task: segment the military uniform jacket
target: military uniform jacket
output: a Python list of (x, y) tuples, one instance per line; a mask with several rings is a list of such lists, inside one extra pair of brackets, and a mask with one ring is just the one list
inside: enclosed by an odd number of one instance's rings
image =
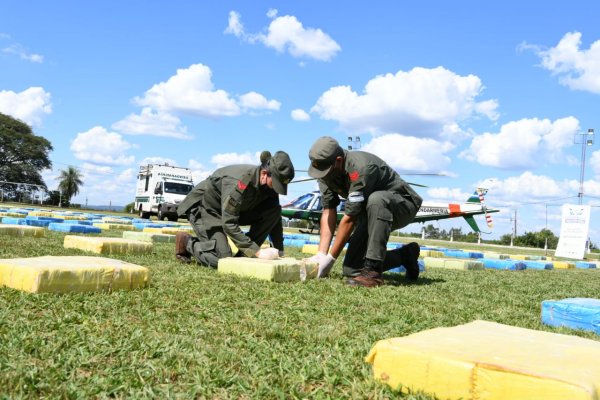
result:
[(325, 209), (337, 207), (340, 202), (340, 197), (346, 198), (345, 215), (357, 215), (365, 210), (368, 198), (375, 191), (389, 191), (398, 193), (414, 204), (418, 210), (422, 202), (421, 197), (386, 163), (374, 154), (360, 151), (350, 151), (344, 150), (344, 166), (345, 174), (338, 174), (334, 172), (329, 176), (318, 180), (320, 190), (322, 195), (323, 205)]
[(247, 256), (254, 255), (259, 249), (258, 245), (250, 240), (242, 231), (239, 224), (240, 213), (250, 211), (266, 200), (274, 198), (279, 203), (278, 193), (270, 189), (266, 190), (260, 188), (260, 166), (248, 165), (233, 165), (218, 169), (208, 178), (200, 183), (187, 195), (178, 208), (178, 214), (183, 215), (189, 212), (195, 207), (203, 207), (201, 220), (206, 229), (220, 226), (238, 248)]

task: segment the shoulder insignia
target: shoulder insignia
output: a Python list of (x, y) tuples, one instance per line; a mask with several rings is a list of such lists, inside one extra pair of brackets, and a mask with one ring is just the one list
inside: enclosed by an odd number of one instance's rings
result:
[(359, 172), (357, 171), (355, 171), (348, 174), (350, 181), (354, 182), (354, 181), (358, 180), (359, 176)]
[(237, 186), (238, 188), (239, 189), (243, 191), (244, 190), (247, 188), (247, 184), (243, 182), (241, 181), (243, 180), (238, 180)]

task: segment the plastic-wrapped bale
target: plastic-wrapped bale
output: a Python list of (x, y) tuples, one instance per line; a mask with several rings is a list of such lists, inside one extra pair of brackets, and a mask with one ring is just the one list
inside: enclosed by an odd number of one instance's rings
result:
[(581, 329), (593, 332), (600, 335), (600, 300), (591, 298), (569, 298), (561, 300), (547, 300), (542, 302), (542, 309), (541, 316), (542, 322), (548, 325), (556, 327), (562, 326), (577, 329)]
[(571, 269), (575, 268), (575, 263), (566, 261), (552, 261), (551, 263), (555, 269)]
[(306, 244), (306, 240), (300, 239), (292, 239), (284, 238), (284, 246), (295, 247), (302, 247)]
[[(166, 227), (161, 228), (161, 233), (168, 234), (172, 234), (174, 235), (182, 231), (190, 234), (194, 234), (193, 228), (191, 226), (187, 227), (170, 227), (164, 226)], [(146, 231), (146, 228), (143, 230)]]
[(256, 278), (261, 280), (277, 282), (300, 281), (307, 279), (317, 278), (318, 266), (316, 263), (310, 263), (292, 258), (282, 258), (274, 260), (267, 260), (255, 258), (239, 257), (226, 257), (218, 260), (218, 273), (234, 274), (239, 276)]
[(459, 258), (471, 258), (469, 259), (483, 258), (483, 253), (479, 252), (472, 252), (461, 250), (452, 249), (448, 249), (448, 250), (443, 251), (443, 253), (446, 257)]
[(475, 321), (455, 327), (431, 329), (403, 337), (377, 341), (365, 360), (373, 365), (374, 377), (394, 388), (402, 387), (404, 391), (408, 388), (435, 394), (435, 398), (466, 399), (595, 399), (600, 398), (600, 342), (579, 337), (526, 329), (485, 321)]
[(423, 250), (422, 248), (420, 251), (420, 257), (429, 257), (442, 258), (444, 257), (444, 253), (441, 251), (429, 249)]
[(302, 253), (315, 255), (316, 254), (317, 254), (319, 246), (315, 244), (304, 244), (302, 248)]
[(575, 264), (575, 268), (586, 269), (596, 269), (597, 267), (596, 263), (592, 262), (578, 261)]
[(129, 219), (121, 218), (105, 216), (100, 219), (104, 222), (102, 223), (115, 224), (120, 224), (131, 225), (133, 220)]
[(550, 270), (554, 268), (553, 263), (551, 262), (543, 261), (525, 260), (521, 262), (523, 262), (527, 269), (539, 269)]
[(424, 264), (426, 269), (433, 268), (440, 268), (460, 270), (483, 270), (485, 265), (480, 261), (475, 261), (467, 259), (455, 259), (443, 258), (427, 257), (423, 257)]
[[(398, 266), (387, 271), (385, 272), (396, 273), (405, 273), (406, 271), (405, 267), (403, 266)], [(422, 272), (426, 271), (425, 270), (425, 264), (423, 260), (418, 260), (419, 271)]]
[(82, 256), (45, 256), (29, 258), (0, 259), (0, 286), (7, 286), (11, 288), (33, 293), (60, 293), (123, 290), (128, 290), (147, 287), (149, 280), (149, 272), (147, 268), (134, 264), (109, 258)]
[(510, 259), (519, 260), (530, 260), (530, 256), (528, 255), (514, 254), (510, 254)]
[(526, 269), (526, 264), (522, 261), (518, 260), (502, 259), (492, 259), (485, 258), (478, 260), (483, 263), (484, 268), (490, 269), (507, 270), (522, 270)]
[(64, 239), (64, 248), (71, 248), (91, 252), (98, 254), (146, 254), (151, 252), (154, 244), (140, 241), (118, 238), (96, 237), (88, 237), (68, 235)]
[(50, 223), (47, 228), (52, 231), (89, 234), (95, 234), (100, 233), (103, 231), (98, 227), (88, 225), (84, 225), (61, 223)]
[(499, 260), (509, 259), (510, 257), (509, 255), (497, 253), (495, 252), (483, 252), (483, 258), (488, 259), (501, 259)]
[(13, 225), (27, 225), (25, 218), (15, 217), (2, 217), (1, 220), (2, 224)]
[(126, 239), (136, 240), (145, 242), (158, 243), (175, 243), (175, 235), (165, 234), (159, 233), (141, 232), (127, 231), (123, 231), (123, 238)]
[(97, 227), (103, 230), (133, 230), (135, 229), (133, 225), (122, 224), (110, 223), (93, 223), (93, 226)]
[(63, 224), (70, 224), (85, 225), (92, 226), (92, 222), (87, 220), (75, 219), (77, 220), (65, 220), (64, 219)]
[(53, 211), (47, 211), (40, 210), (36, 211), (32, 211), (28, 213), (28, 216), (48, 217), (53, 217)]
[(26, 236), (35, 237), (45, 237), (45, 229), (40, 227), (36, 227), (24, 225), (8, 225), (0, 224), (0, 234), (5, 235), (15, 236), (22, 237)]

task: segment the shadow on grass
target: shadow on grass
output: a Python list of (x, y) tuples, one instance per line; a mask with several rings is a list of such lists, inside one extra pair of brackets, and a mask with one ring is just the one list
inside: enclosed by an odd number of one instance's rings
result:
[(429, 285), (437, 283), (445, 283), (446, 281), (445, 279), (437, 278), (421, 277), (416, 281), (410, 281), (405, 278), (403, 274), (397, 274), (391, 275), (387, 274), (383, 276), (386, 285), (399, 286), (420, 286)]

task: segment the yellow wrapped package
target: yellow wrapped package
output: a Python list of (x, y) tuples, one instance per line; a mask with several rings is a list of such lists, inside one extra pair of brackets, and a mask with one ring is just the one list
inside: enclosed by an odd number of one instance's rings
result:
[(37, 227), (24, 225), (18, 225), (0, 224), (0, 234), (6, 235), (23, 237), (24, 236), (41, 237), (45, 236), (45, 229), (41, 227)]
[(386, 383), (394, 388), (403, 387), (435, 394), (437, 398), (464, 399), (582, 399), (597, 400), (600, 396), (600, 342), (579, 337), (526, 329), (490, 322), (477, 320), (467, 324), (449, 328), (437, 328), (398, 338), (383, 340), (376, 343), (365, 360), (373, 365), (373, 372), (376, 379)]
[(175, 243), (175, 235), (171, 235), (159, 233), (143, 232), (127, 231), (123, 231), (123, 238), (126, 239), (136, 240), (145, 242), (160, 243)]
[(460, 270), (483, 270), (485, 265), (480, 261), (475, 261), (467, 259), (451, 259), (447, 258), (427, 257), (422, 257), (426, 268), (440, 268)]
[(65, 235), (63, 244), (64, 248), (72, 248), (92, 252), (98, 254), (143, 254), (150, 253), (153, 248), (153, 244), (151, 243), (134, 240), (118, 238), (96, 237), (90, 237), (70, 235)]
[(123, 224), (115, 223), (93, 223), (93, 226), (97, 227), (103, 230), (125, 230), (132, 231), (136, 228), (132, 225)]
[(218, 260), (218, 272), (239, 275), (237, 276), (251, 277), (263, 280), (277, 282), (299, 281), (316, 278), (319, 266), (315, 263), (308, 263), (304, 261), (293, 258), (281, 258), (273, 260), (267, 260), (255, 258), (239, 257), (229, 257)]
[(420, 250), (420, 256), (421, 258), (426, 257), (444, 258), (444, 253), (441, 251), (425, 249), (426, 250)]
[(149, 280), (149, 272), (147, 268), (122, 261), (108, 258), (84, 256), (45, 256), (41, 257), (7, 259), (0, 259), (0, 286), (7, 286), (11, 288), (33, 293), (58, 293), (121, 290), (128, 290), (147, 287)]

